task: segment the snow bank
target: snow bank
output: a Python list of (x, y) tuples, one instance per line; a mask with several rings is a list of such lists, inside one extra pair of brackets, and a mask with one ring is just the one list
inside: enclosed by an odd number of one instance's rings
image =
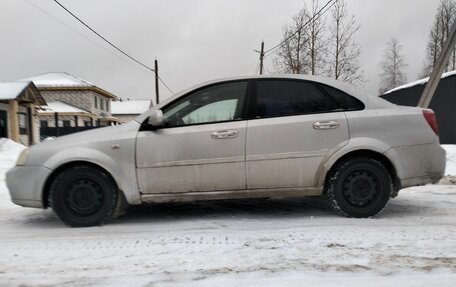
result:
[(8, 170), (14, 166), (18, 157), (20, 152), (26, 147), (11, 140), (6, 138), (0, 138), (0, 209), (4, 210), (8, 208), (16, 208), (16, 206), (11, 202), (8, 190), (7, 191), (5, 180), (5, 175)]
[(5, 174), (8, 170), (14, 166), (18, 157), (20, 153), (25, 147), (26, 146), (24, 146), (6, 138), (0, 138), (0, 181), (4, 181)]
[(446, 158), (447, 156), (446, 166), (445, 175), (451, 175), (456, 176), (456, 145), (442, 145), (442, 146), (446, 151), (447, 153)]

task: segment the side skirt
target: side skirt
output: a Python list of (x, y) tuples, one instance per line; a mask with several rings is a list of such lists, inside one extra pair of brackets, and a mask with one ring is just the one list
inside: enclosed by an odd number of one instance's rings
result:
[(313, 187), (301, 187), (299, 188), (291, 188), (269, 189), (238, 190), (230, 191), (219, 191), (189, 192), (185, 193), (145, 194), (141, 194), (141, 201), (145, 203), (175, 202), (195, 201), (202, 200), (215, 200), (230, 199), (253, 198), (282, 198), (291, 197), (314, 196), (322, 196), (322, 189)]

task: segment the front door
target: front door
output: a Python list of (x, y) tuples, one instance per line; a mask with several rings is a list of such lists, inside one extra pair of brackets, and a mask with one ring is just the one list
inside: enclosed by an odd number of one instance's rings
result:
[(245, 146), (247, 122), (244, 117), (246, 110), (244, 105), (249, 85), (247, 81), (237, 81), (217, 84), (194, 91), (171, 103), (163, 108), (165, 122), (163, 127), (156, 130), (140, 130), (137, 140), (137, 172), (141, 193), (177, 193), (207, 191), (237, 190), (246, 188), (245, 161)]
[(349, 139), (347, 121), (344, 113), (338, 104), (314, 83), (300, 80), (263, 79), (257, 81), (256, 118), (248, 122), (247, 144), (246, 149), (248, 189), (268, 188), (311, 187), (315, 185), (317, 171), (323, 159), (330, 151), (341, 147), (347, 143)]
[(2, 110), (0, 110), (0, 138), (7, 138), (8, 136), (8, 127), (7, 116), (7, 112)]

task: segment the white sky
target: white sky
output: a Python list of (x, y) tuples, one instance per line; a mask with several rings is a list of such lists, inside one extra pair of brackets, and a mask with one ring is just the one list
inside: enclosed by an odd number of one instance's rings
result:
[[(253, 74), (258, 61), (258, 54), (251, 51), (260, 47), (261, 40), (265, 41), (266, 50), (281, 41), (282, 28), (303, 6), (303, 0), (142, 0), (59, 0), (66, 6), (96, 30), (117, 45), (149, 66), (153, 66), (154, 58), (158, 58), (160, 75), (175, 92), (204, 81), (222, 77)], [(0, 0), (0, 80), (14, 80), (49, 72), (66, 72), (91, 82), (121, 97), (141, 99), (154, 97), (154, 83), (153, 74), (133, 63), (95, 36), (51, 0)], [(357, 39), (362, 48), (361, 62), (366, 78), (365, 88), (376, 93), (378, 89), (378, 63), (381, 59), (385, 43), (393, 36), (401, 42), (408, 64), (407, 72), (409, 81), (414, 81), (422, 67), (427, 39), (439, 2), (434, 0), (347, 0), (350, 12), (354, 14), (361, 26)], [(272, 71), (271, 56), (266, 61), (266, 70)], [(163, 98), (170, 95), (162, 85), (160, 89)], [(323, 5), (327, 0), (319, 0)]]

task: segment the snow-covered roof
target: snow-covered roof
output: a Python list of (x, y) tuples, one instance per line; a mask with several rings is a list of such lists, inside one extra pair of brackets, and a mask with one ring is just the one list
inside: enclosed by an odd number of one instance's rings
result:
[(79, 114), (84, 113), (88, 114), (90, 113), (86, 111), (78, 108), (72, 105), (59, 101), (53, 101), (55, 102), (50, 102), (45, 106), (43, 111), (39, 111), (39, 113), (56, 113), (54, 112), (61, 113), (72, 113)]
[(128, 100), (126, 101), (117, 101), (111, 102), (111, 113), (114, 115), (137, 115), (141, 114), (149, 109), (151, 100)]
[[(41, 105), (45, 105), (46, 103), (44, 99), (39, 92), (33, 82), (29, 81), (15, 81), (13, 82), (0, 82), (0, 100), (27, 100)], [(33, 96), (28, 95), (23, 92), (28, 89), (30, 89), (33, 95)]]
[(58, 73), (48, 73), (23, 79), (21, 81), (32, 81), (38, 87), (91, 87), (96, 86), (84, 80), (83, 80), (64, 72), (60, 72)]
[(20, 80), (21, 81), (31, 81), (41, 90), (57, 90), (64, 89), (62, 90), (75, 89), (89, 89), (109, 98), (117, 99), (117, 97), (109, 92), (85, 80), (76, 77), (67, 73), (63, 72), (59, 72), (55, 73), (48, 73), (27, 78)]
[[(423, 85), (427, 83), (429, 81), (429, 77), (422, 79), (406, 84), (400, 86), (392, 89), (384, 93), (386, 94), (399, 90), (415, 86), (419, 85)], [(443, 73), (441, 79), (443, 79), (451, 76), (456, 75), (456, 69), (455, 71), (451, 71), (449, 72)]]
[(29, 86), (31, 82), (29, 81), (27, 82), (0, 82), (0, 100), (10, 100), (15, 99)]

